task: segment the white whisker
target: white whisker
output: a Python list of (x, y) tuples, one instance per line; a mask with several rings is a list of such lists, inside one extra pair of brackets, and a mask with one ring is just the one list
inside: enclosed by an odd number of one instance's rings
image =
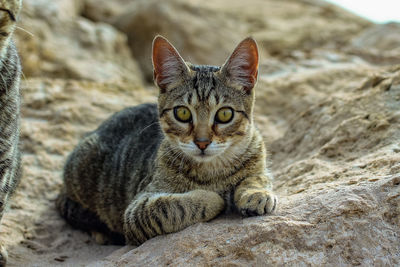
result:
[(16, 28), (32, 36), (32, 37), (36, 36), (34, 34), (23, 28), (18, 26), (16, 26)]
[(143, 132), (144, 131), (150, 127), (158, 123), (158, 121), (157, 121), (155, 122), (154, 122), (149, 125), (148, 125), (142, 129), (139, 133), (140, 136)]

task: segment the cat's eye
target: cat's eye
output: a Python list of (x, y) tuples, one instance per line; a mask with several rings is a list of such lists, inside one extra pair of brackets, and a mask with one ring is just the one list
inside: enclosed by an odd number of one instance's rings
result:
[(225, 107), (218, 110), (215, 119), (215, 121), (219, 123), (226, 123), (230, 122), (233, 118), (234, 113), (233, 109), (228, 107)]
[(12, 21), (16, 21), (16, 19), (14, 15), (10, 10), (2, 8), (0, 8), (1, 15), (0, 16), (0, 20), (3, 20), (6, 16), (3, 14), (7, 13), (7, 14)]
[(190, 110), (186, 107), (182, 106), (179, 106), (174, 108), (174, 115), (177, 120), (181, 122), (187, 123), (187, 122), (191, 121), (192, 117)]

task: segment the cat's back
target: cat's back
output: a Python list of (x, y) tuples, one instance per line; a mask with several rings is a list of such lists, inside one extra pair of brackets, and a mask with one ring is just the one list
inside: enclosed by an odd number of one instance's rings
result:
[(144, 173), (151, 172), (159, 145), (163, 137), (159, 124), (157, 105), (148, 103), (124, 109), (118, 112), (105, 121), (100, 127), (89, 135), (95, 136), (96, 140), (98, 152), (103, 158), (101, 175), (105, 179), (112, 176), (125, 181), (134, 179), (136, 180), (141, 179)]
[[(99, 184), (99, 191), (103, 192), (105, 196), (115, 199), (118, 194), (122, 196), (118, 201), (127, 203), (146, 185), (151, 182), (152, 174), (155, 169), (155, 161), (159, 145), (163, 137), (159, 124), (157, 104), (143, 104), (133, 107), (127, 108), (117, 113), (104, 122), (96, 131), (101, 151), (100, 153), (105, 157), (102, 166), (101, 180)], [(130, 195), (125, 195), (128, 191)]]
[[(127, 188), (130, 187), (130, 192), (137, 192), (140, 182), (146, 180), (146, 176), (154, 171), (154, 164), (157, 151), (163, 137), (159, 124), (157, 104), (143, 104), (136, 106), (127, 108), (113, 115), (105, 121), (94, 131), (87, 134), (69, 157), (64, 170), (64, 176), (68, 191), (74, 192), (78, 199), (85, 199), (84, 201), (88, 206), (99, 205), (99, 198), (110, 197), (114, 198), (115, 195), (119, 195), (124, 196)], [(134, 195), (130, 196), (122, 197), (121, 202), (128, 201)], [(93, 190), (94, 185), (97, 189)]]
[(162, 137), (159, 125), (157, 104), (147, 103), (132, 107), (126, 108), (118, 112), (102, 123), (98, 129), (94, 131), (99, 137), (100, 141), (104, 147), (104, 149), (110, 149), (114, 150), (120, 148), (128, 143), (134, 146), (130, 149), (141, 148), (146, 148), (147, 146), (151, 146), (158, 142), (161, 137)]

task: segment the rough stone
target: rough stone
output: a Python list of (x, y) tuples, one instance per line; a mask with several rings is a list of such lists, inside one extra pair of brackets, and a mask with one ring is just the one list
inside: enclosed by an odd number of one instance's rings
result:
[(81, 14), (85, 17), (93, 21), (100, 22), (105, 22), (110, 23), (116, 17), (126, 12), (127, 5), (131, 4), (133, 0), (116, 0), (112, 1), (106, 0), (82, 0), (83, 6)]
[(131, 55), (126, 42), (126, 36), (119, 32), (109, 24), (95, 23), (79, 16), (81, 5), (79, 1), (46, 1), (26, 0), (20, 18), (19, 27), (16, 32), (16, 40), (20, 53), (25, 77), (44, 77), (77, 79), (106, 82), (124, 80), (139, 84), (142, 79), (142, 75)]
[(347, 49), (349, 54), (350, 53), (360, 56), (374, 64), (400, 64), (400, 23), (389, 23), (381, 25), (376, 25), (367, 29), (354, 38)]
[(246, 36), (250, 35), (256, 38), (265, 55), (285, 56), (295, 50), (309, 50), (329, 44), (331, 46), (342, 45), (350, 41), (353, 35), (372, 24), (367, 21), (353, 15), (333, 5), (320, 1), (290, 1), (256, 0), (246, 1), (234, 0), (227, 2), (223, 0), (211, 1), (191, 1), (177, 0), (160, 2), (155, 0), (137, 0), (126, 6), (126, 12), (114, 17), (114, 25), (119, 29), (127, 34), (131, 50), (144, 72), (149, 81), (152, 77), (151, 63), (149, 59), (151, 54), (151, 42), (156, 34), (161, 34), (167, 37), (178, 49), (187, 61), (197, 64), (209, 64), (222, 65), (236, 44)]

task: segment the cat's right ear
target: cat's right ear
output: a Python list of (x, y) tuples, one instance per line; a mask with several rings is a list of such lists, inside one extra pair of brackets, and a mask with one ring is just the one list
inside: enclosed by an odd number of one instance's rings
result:
[(155, 84), (160, 88), (160, 92), (163, 93), (174, 84), (179, 83), (187, 75), (189, 70), (187, 66), (182, 58), (172, 44), (169, 43), (167, 39), (159, 35), (153, 40), (152, 61), (153, 62), (154, 78)]
[(259, 58), (257, 45), (254, 39), (249, 37), (240, 42), (239, 44), (226, 62), (222, 67), (221, 72), (226, 78), (229, 82), (242, 88), (246, 93), (250, 94), (257, 81), (258, 71), (258, 64)]

